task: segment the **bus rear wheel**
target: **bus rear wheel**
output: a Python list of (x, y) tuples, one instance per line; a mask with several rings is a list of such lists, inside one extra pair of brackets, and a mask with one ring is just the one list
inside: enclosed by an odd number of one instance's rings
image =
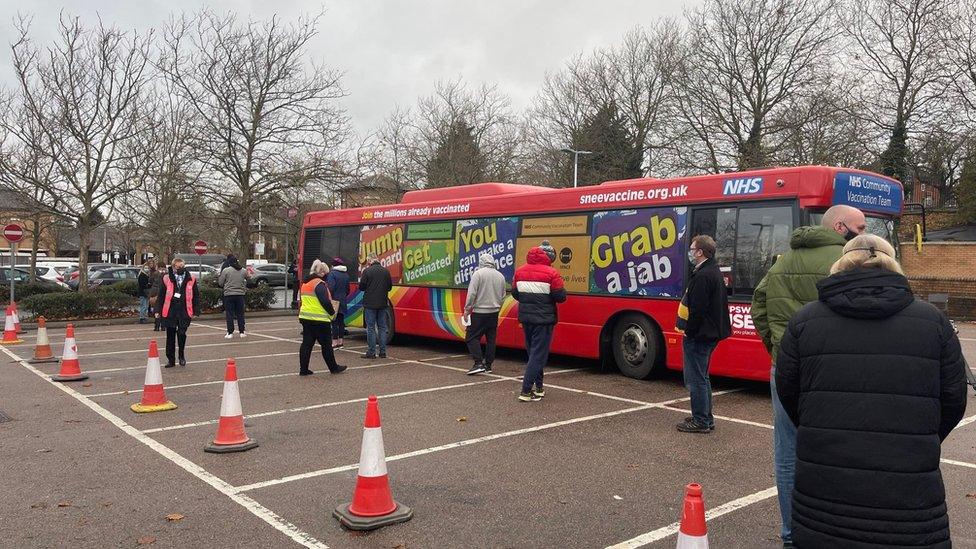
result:
[(658, 330), (648, 318), (642, 315), (634, 313), (630, 313), (621, 317), (615, 324), (612, 335), (611, 344), (613, 355), (618, 368), (623, 375), (636, 379), (645, 379), (651, 377), (655, 370), (659, 349), (660, 334)]

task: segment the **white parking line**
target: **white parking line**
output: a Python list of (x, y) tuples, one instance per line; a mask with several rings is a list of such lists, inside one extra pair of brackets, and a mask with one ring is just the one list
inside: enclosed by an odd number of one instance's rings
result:
[[(122, 342), (135, 341), (148, 341), (154, 339), (165, 340), (166, 335), (164, 330), (160, 332), (148, 332), (139, 337), (126, 337), (106, 339), (86, 340), (83, 336), (87, 334), (79, 334), (76, 338), (76, 342), (82, 345), (100, 343)], [(220, 334), (208, 333), (188, 333), (186, 337), (213, 337)], [(62, 345), (64, 340), (61, 338), (53, 338), (49, 340), (51, 345)], [(276, 328), (263, 331), (282, 331), (289, 330), (292, 328)], [(232, 341), (239, 341), (239, 336), (235, 335)], [(197, 325), (198, 327), (203, 325)]]
[[(413, 457), (470, 445), (559, 427), (599, 419), (655, 408), (654, 404), (618, 410), (529, 427), (456, 442), (386, 457), (387, 463)], [(241, 486), (236, 488), (238, 493), (299, 480), (321, 476), (338, 472), (356, 469), (359, 464), (352, 464), (343, 466), (319, 470)], [(503, 381), (500, 379), (492, 381)]]
[(956, 428), (960, 428), (970, 424), (974, 422), (976, 422), (976, 414), (973, 415), (968, 417), (966, 417), (960, 421)]
[[(337, 401), (304, 406), (245, 415), (246, 420), (264, 417), (312, 410), (356, 403), (366, 402), (368, 397)], [(482, 381), (399, 392), (381, 395), (376, 398), (383, 399), (434, 392), (497, 382), (502, 380), (486, 380)], [(192, 428), (216, 424), (218, 420), (205, 421), (150, 429), (141, 432), (148, 434), (159, 432)]]
[(305, 547), (316, 549), (328, 549), (328, 546), (279, 516), (250, 497), (237, 493), (231, 485), (138, 430), (104, 408), (67, 385), (51, 381), (47, 376), (4, 347), (3, 352), (20, 363), (23, 367), (42, 378), (72, 397), (135, 439), (232, 500), (295, 542)]
[[(257, 344), (267, 343), (263, 341), (248, 340), (244, 341), (237, 340), (232, 343), (224, 342), (204, 344), (194, 345), (187, 345), (184, 349), (192, 349), (212, 347), (227, 346), (232, 345), (236, 346), (240, 345)], [(115, 351), (83, 354), (79, 354), (80, 358), (126, 354), (141, 353), (147, 353), (147, 349), (141, 348), (139, 349)]]
[[(281, 373), (238, 378), (239, 381), (252, 381), (272, 379), (291, 376), (298, 376), (297, 372), (293, 371), (286, 373)], [(223, 379), (210, 381), (165, 386), (165, 390), (219, 384), (225, 383)], [(85, 395), (89, 398), (94, 398), (127, 394), (141, 393), (143, 389), (136, 389), (93, 394)], [(405, 363), (401, 361), (396, 361), (379, 364), (372, 364), (361, 366), (353, 366), (348, 368), (349, 371), (375, 368), (384, 366), (388, 366)]]
[[(777, 495), (777, 489), (775, 486), (728, 502), (705, 512), (705, 520), (708, 521), (745, 507), (768, 499)], [(631, 539), (611, 546), (606, 549), (635, 549), (666, 538), (677, 533), (680, 528), (680, 522), (675, 522), (669, 525), (641, 535)]]
[[(238, 356), (232, 357), (237, 361), (249, 359), (290, 356), (298, 355), (298, 352), (288, 352), (284, 353), (280, 353), (253, 355)], [(84, 372), (88, 374), (106, 372), (113, 372), (131, 370), (144, 370), (146, 366), (133, 366), (131, 367), (125, 367), (89, 370), (85, 368)], [(226, 362), (227, 356), (221, 358), (200, 360), (188, 361), (187, 365), (201, 364), (215, 362)]]

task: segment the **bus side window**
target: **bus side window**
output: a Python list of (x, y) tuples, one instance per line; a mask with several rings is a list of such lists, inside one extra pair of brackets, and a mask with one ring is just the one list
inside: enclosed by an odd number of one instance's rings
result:
[(777, 256), (788, 251), (792, 229), (792, 207), (784, 205), (741, 208), (739, 212), (734, 275), (734, 293), (738, 295), (751, 295), (759, 282), (773, 264)]
[(737, 208), (710, 208), (693, 211), (692, 229), (689, 238), (699, 235), (707, 235), (716, 240), (716, 259), (730, 293), (733, 285), (733, 267), (735, 252), (735, 243), (737, 212)]

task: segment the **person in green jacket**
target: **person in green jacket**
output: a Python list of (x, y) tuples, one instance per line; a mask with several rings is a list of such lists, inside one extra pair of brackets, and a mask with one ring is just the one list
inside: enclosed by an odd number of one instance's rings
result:
[[(824, 213), (820, 226), (807, 226), (796, 229), (791, 236), (790, 249), (776, 261), (755, 290), (751, 311), (753, 323), (774, 363), (784, 332), (792, 316), (806, 304), (818, 299), (817, 282), (829, 275), (831, 265), (841, 257), (845, 243), (866, 231), (866, 221), (863, 212), (851, 206), (838, 205), (830, 208)], [(795, 471), (796, 428), (778, 399), (773, 371), (770, 378), (774, 418), (774, 461), (782, 524), (781, 535), (785, 547), (793, 547), (791, 536), (791, 502)]]

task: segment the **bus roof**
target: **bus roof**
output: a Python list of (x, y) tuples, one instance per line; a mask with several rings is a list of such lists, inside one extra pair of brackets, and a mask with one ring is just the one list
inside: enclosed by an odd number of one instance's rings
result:
[(407, 192), (400, 204), (311, 212), (305, 215), (305, 226), (319, 226), (416, 221), (432, 218), (449, 219), (502, 216), (509, 214), (545, 214), (561, 212), (643, 208), (668, 205), (716, 204), (760, 200), (796, 198), (802, 207), (825, 208), (835, 204), (849, 204), (868, 212), (886, 215), (900, 215), (903, 201), (903, 190), (899, 181), (866, 171), (824, 166), (798, 166), (668, 179), (645, 178), (605, 182), (600, 185), (576, 188), (554, 188), (494, 182)]

